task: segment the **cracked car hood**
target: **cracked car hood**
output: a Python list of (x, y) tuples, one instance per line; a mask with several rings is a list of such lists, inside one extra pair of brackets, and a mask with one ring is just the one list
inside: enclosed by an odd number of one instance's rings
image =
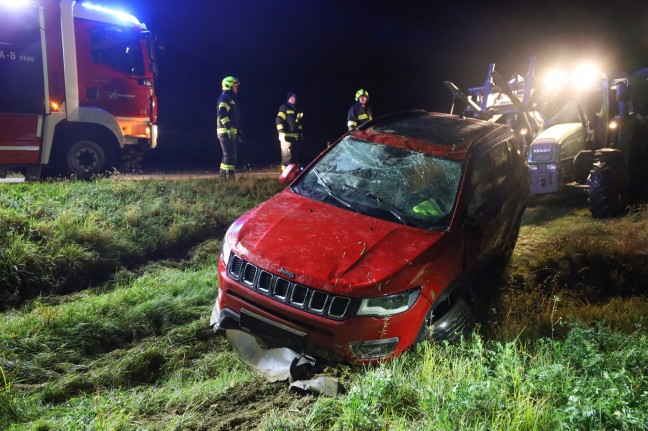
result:
[(385, 282), (398, 271), (410, 264), (414, 259), (431, 246), (442, 236), (444, 232), (433, 232), (389, 222), (349, 211), (301, 196), (287, 189), (244, 215), (234, 223), (228, 232), (228, 241), (234, 252), (242, 258), (264, 269), (296, 282), (313, 287), (340, 294)]

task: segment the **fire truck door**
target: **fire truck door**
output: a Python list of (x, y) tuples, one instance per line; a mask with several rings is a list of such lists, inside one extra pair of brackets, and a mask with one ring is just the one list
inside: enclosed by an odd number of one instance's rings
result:
[(11, 7), (0, 4), (0, 165), (39, 164), (42, 125), (46, 101), (42, 41), (43, 35), (40, 24), (40, 12), (37, 7), (28, 5)]

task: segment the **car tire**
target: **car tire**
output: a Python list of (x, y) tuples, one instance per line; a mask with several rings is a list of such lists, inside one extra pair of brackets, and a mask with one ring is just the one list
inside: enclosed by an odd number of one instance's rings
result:
[(100, 137), (91, 135), (85, 136), (70, 135), (64, 142), (60, 152), (56, 155), (55, 169), (58, 174), (65, 177), (74, 176), (83, 179), (89, 179), (95, 176), (104, 174), (109, 169), (114, 166), (115, 156), (109, 145), (103, 142)]
[(463, 295), (455, 294), (433, 306), (429, 310), (417, 337), (417, 344), (424, 341), (437, 342), (446, 340), (452, 342), (458, 341), (463, 337), (469, 336), (474, 328), (476, 322), (476, 318), (468, 302)]
[(628, 172), (623, 154), (617, 151), (597, 151), (594, 156), (594, 161), (588, 182), (588, 201), (593, 218), (608, 218), (621, 216), (626, 209), (628, 197)]

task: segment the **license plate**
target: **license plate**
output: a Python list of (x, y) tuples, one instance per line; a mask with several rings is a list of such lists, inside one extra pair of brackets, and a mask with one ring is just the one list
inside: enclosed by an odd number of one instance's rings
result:
[(302, 332), (273, 321), (264, 317), (260, 316), (245, 309), (241, 309), (240, 314), (240, 327), (248, 331), (253, 334), (260, 335), (269, 338), (277, 343), (280, 347), (288, 347), (301, 352), (306, 345), (307, 333)]

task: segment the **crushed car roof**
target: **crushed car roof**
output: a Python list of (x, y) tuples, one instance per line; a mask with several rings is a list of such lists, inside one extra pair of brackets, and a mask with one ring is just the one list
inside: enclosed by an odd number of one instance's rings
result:
[(354, 132), (353, 136), (364, 140), (396, 146), (427, 153), (443, 154), (453, 158), (460, 159), (464, 158), (466, 150), (479, 138), (494, 130), (504, 126), (475, 119), (461, 117), (454, 115), (417, 111), (408, 113), (389, 116), (370, 123)]

